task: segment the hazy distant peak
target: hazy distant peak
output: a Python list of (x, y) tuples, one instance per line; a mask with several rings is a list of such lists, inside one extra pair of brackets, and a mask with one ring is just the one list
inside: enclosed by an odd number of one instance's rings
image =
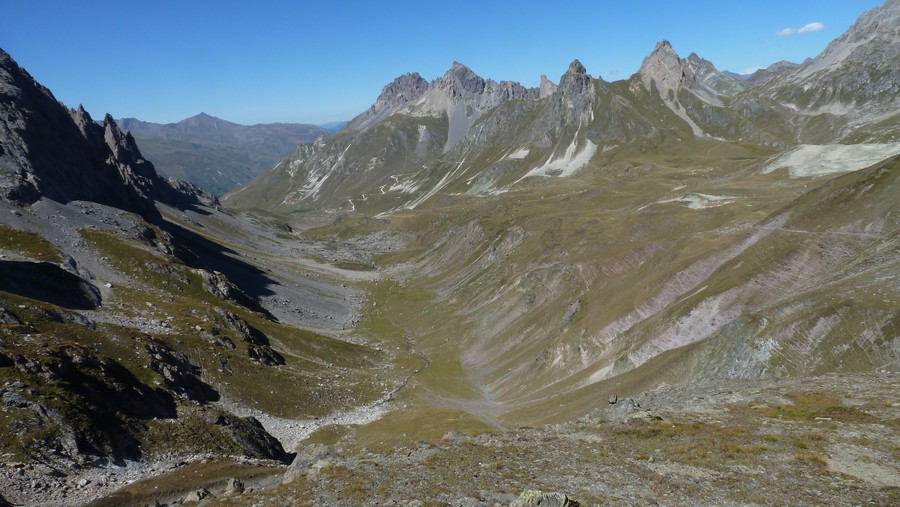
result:
[(799, 64), (783, 60), (781, 60), (763, 69), (759, 69), (745, 77), (747, 81), (753, 84), (761, 84), (781, 74), (789, 72), (801, 66)]

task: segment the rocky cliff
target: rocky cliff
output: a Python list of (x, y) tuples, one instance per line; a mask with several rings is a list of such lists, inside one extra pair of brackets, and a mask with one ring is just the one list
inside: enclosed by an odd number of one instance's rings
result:
[(134, 212), (153, 220), (159, 218), (153, 200), (182, 205), (200, 202), (204, 197), (188, 187), (173, 185), (159, 176), (150, 162), (143, 158), (131, 134), (121, 131), (111, 116), (107, 115), (101, 125), (96, 123), (82, 107), (68, 109), (56, 100), (50, 91), (38, 83), (5, 52), (0, 48), (0, 176), (0, 190), (5, 198), (27, 205), (42, 197), (65, 203), (74, 200), (91, 201)]

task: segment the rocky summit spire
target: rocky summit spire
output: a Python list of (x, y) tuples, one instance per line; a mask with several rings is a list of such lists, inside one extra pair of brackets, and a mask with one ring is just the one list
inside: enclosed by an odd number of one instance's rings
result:
[(590, 89), (592, 81), (585, 68), (579, 60), (575, 59), (570, 64), (565, 74), (560, 78), (559, 91), (564, 94), (570, 95), (575, 94), (580, 94)]
[(579, 74), (586, 75), (587, 73), (586, 69), (578, 59), (574, 59), (570, 64), (567, 70), (567, 74)]
[(655, 82), (657, 87), (661, 91), (668, 90), (675, 87), (682, 77), (682, 61), (672, 47), (668, 40), (662, 40), (656, 44), (654, 49), (643, 61), (639, 71), (639, 75), (648, 91), (651, 87), (651, 82)]

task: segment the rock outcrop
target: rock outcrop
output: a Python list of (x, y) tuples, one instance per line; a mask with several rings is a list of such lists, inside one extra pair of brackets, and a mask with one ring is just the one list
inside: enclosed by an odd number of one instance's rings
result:
[(540, 98), (545, 98), (553, 94), (557, 89), (557, 85), (548, 79), (546, 75), (541, 75), (541, 79), (539, 89), (539, 94)]

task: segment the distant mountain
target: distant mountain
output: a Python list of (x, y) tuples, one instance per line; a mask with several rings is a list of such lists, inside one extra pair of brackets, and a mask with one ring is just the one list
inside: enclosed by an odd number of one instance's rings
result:
[(779, 61), (763, 69), (759, 69), (751, 74), (743, 76), (742, 78), (755, 85), (764, 83), (775, 77), (794, 70), (801, 65), (792, 62), (784, 61)]
[(540, 88), (527, 88), (518, 83), (500, 82), (482, 78), (464, 65), (455, 62), (445, 75), (428, 84), (416, 73), (402, 75), (386, 86), (374, 104), (334, 136), (312, 144), (301, 145), (291, 155), (249, 185), (224, 197), (230, 207), (266, 207), (273, 210), (363, 205), (373, 211), (416, 207), (443, 189), (478, 194), (504, 192), (534, 176), (568, 176), (585, 167), (598, 152), (611, 154), (639, 139), (648, 146), (690, 138), (721, 139), (771, 146), (785, 146), (795, 137), (787, 119), (771, 109), (752, 106), (747, 114), (731, 106), (751, 85), (719, 72), (712, 63), (693, 54), (682, 60), (665, 40), (644, 60), (640, 72), (628, 80), (611, 83), (589, 75), (579, 60), (573, 61), (557, 86), (544, 77)]
[(318, 125), (320, 127), (331, 132), (336, 132), (343, 128), (349, 121), (332, 121), (334, 122), (329, 122)]
[(321, 136), (331, 134), (330, 130), (315, 125), (280, 123), (246, 126), (226, 121), (204, 113), (194, 116), (173, 124), (159, 124), (128, 118), (116, 120), (120, 128), (131, 132), (143, 152), (156, 166), (162, 174), (191, 182), (214, 195), (218, 195), (249, 182), (261, 172), (291, 152), (298, 144), (312, 141)]
[(749, 77), (749, 74), (742, 74), (726, 70), (724, 70), (721, 72), (727, 76), (738, 79), (745, 80)]

